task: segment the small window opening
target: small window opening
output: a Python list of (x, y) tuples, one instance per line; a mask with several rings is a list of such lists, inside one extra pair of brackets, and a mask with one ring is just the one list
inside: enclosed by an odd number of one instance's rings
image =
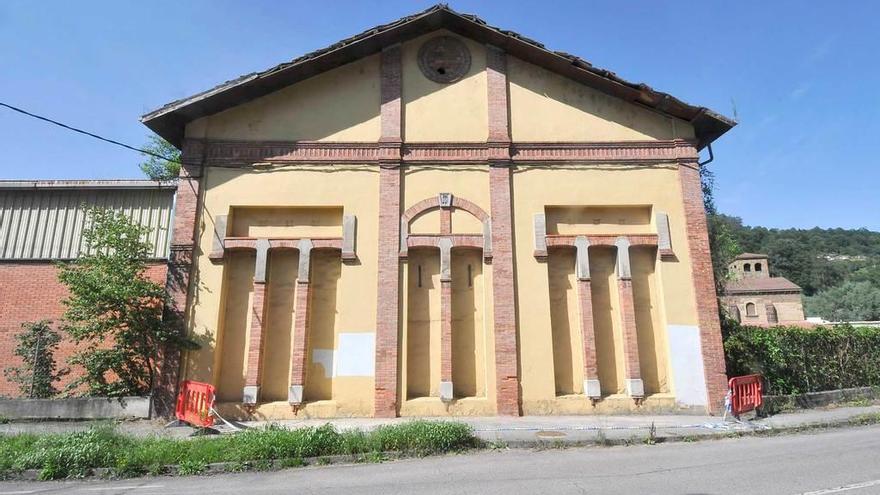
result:
[(755, 271), (757, 272), (761, 272), (762, 270), (762, 264), (760, 263), (756, 263), (755, 266)]
[(472, 265), (468, 264), (467, 269), (468, 283), (468, 287), (471, 288), (473, 287), (472, 269)]
[(417, 282), (417, 286), (418, 288), (422, 288), (422, 266), (418, 264)]
[(743, 270), (746, 272), (750, 272), (751, 270), (751, 264), (747, 264), (749, 263), (743, 265)]
[(746, 312), (747, 316), (753, 317), (757, 316), (756, 306), (755, 304), (750, 302), (746, 304)]
[(438, 74), (445, 75), (446, 71), (447, 70), (443, 67), (440, 67), (436, 69), (436, 70)]

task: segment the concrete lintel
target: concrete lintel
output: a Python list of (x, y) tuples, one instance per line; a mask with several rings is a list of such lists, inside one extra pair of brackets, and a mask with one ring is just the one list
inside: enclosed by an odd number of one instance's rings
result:
[(644, 385), (642, 379), (626, 379), (626, 389), (627, 393), (630, 397), (637, 398), (641, 398), (645, 396), (644, 389)]
[(357, 219), (355, 215), (343, 215), (343, 234), (341, 255), (343, 259), (352, 259), (356, 258), (355, 249), (356, 241)]
[(441, 279), (441, 281), (451, 281), (451, 256), (452, 240), (445, 237), (439, 240), (438, 245), (440, 249)]
[(630, 252), (629, 254), (630, 243), (627, 238), (621, 236), (615, 241), (615, 245), (617, 248), (617, 275), (619, 280), (627, 280), (631, 279)]
[(303, 401), (303, 385), (293, 385), (289, 387), (288, 396), (288, 400), (289, 404), (301, 404)]
[(440, 399), (443, 401), (451, 401), (453, 398), (453, 382), (449, 381), (441, 381), (439, 389)]
[(257, 403), (259, 396), (259, 386), (245, 386), (243, 389), (242, 403), (248, 405), (253, 405)]
[(299, 256), (298, 281), (308, 282), (310, 279), (310, 253), (313, 247), (313, 242), (309, 239), (301, 239), (298, 243)]
[(547, 256), (546, 231), (546, 217), (544, 213), (538, 213), (534, 215), (533, 225), (534, 239), (534, 249), (536, 256)]
[(664, 212), (657, 212), (656, 217), (656, 225), (658, 236), (658, 249), (663, 250), (671, 250), (672, 248), (668, 214)]
[(492, 253), (492, 230), (491, 219), (487, 218), (487, 219), (483, 221), (483, 254), (484, 258), (491, 257)]
[(266, 279), (268, 255), (268, 251), (270, 247), (269, 239), (261, 238), (256, 241), (256, 259), (254, 277), (254, 282), (265, 283)]
[(583, 382), (584, 392), (587, 397), (592, 398), (601, 398), (601, 390), (600, 381), (597, 379), (585, 379)]
[(589, 240), (584, 236), (579, 236), (575, 239), (576, 255), (576, 275), (579, 280), (590, 280), (590, 275), (588, 250), (590, 245)]
[(408, 251), (408, 246), (407, 244), (409, 232), (409, 226), (407, 220), (401, 217), (400, 232), (400, 253), (405, 255)]
[(225, 248), (224, 243), (227, 232), (227, 220), (228, 216), (224, 214), (225, 215), (216, 215), (214, 218), (214, 234), (212, 242), (211, 258), (219, 258), (223, 257)]

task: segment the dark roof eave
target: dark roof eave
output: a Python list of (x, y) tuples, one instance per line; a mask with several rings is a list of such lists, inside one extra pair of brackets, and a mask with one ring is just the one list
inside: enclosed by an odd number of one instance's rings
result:
[(265, 71), (246, 75), (196, 95), (170, 103), (143, 116), (141, 120), (146, 126), (176, 146), (181, 147), (185, 125), (195, 119), (216, 113), (278, 90), (323, 72), (380, 52), (384, 47), (409, 40), (429, 31), (444, 28), (456, 33), (499, 48), (516, 57), (560, 74), (632, 103), (690, 122), (695, 128), (698, 149), (701, 149), (735, 126), (736, 122), (706, 108), (690, 105), (668, 94), (654, 90), (646, 85), (629, 82), (608, 71), (593, 67), (589, 62), (571, 55), (546, 49), (543, 45), (513, 32), (491, 27), (476, 16), (460, 14), (441, 4), (386, 25), (379, 26), (325, 48)]

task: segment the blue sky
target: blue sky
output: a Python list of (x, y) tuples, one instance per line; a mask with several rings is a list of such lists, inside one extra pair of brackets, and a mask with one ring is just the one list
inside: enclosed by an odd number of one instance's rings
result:
[[(653, 1), (649, 2), (535, 2), (462, 0), (449, 3), (457, 11), (477, 14), (493, 25), (520, 32), (554, 49), (573, 53), (629, 79), (647, 83), (691, 103), (703, 105), (739, 120), (740, 125), (716, 142), (713, 169), (717, 176), (717, 201), (720, 211), (742, 217), (747, 224), (774, 227), (841, 227), (880, 230), (880, 177), (877, 148), (880, 128), (880, 2)], [(264, 69), (368, 28), (426, 8), (429, 1), (149, 1), (4, 1), (0, 3), (0, 100), (137, 146), (145, 142), (148, 130), (138, 122), (138, 116), (169, 101), (201, 91), (244, 73)], [(0, 108), (0, 178), (111, 178), (140, 176), (137, 154), (34, 121)]]

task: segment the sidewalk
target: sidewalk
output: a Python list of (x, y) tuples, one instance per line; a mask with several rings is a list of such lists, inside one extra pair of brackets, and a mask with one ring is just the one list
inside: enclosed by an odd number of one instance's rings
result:
[[(542, 445), (640, 442), (652, 439), (658, 441), (695, 440), (701, 437), (724, 436), (734, 433), (745, 433), (764, 430), (783, 431), (813, 426), (830, 426), (846, 424), (856, 418), (867, 415), (880, 415), (880, 405), (859, 407), (843, 407), (803, 410), (751, 421), (737, 422), (730, 419), (723, 423), (721, 417), (686, 415), (569, 416), (483, 417), (443, 417), (426, 419), (463, 422), (472, 426), (476, 435), (487, 442), (500, 442), (512, 447), (525, 447)], [(308, 419), (271, 422), (291, 428), (322, 425), (329, 423), (340, 429), (372, 429), (382, 425), (409, 421), (414, 418), (375, 419), (371, 418), (341, 418), (332, 420), (320, 419)], [(14, 422), (0, 425), (0, 434), (21, 433), (55, 433), (85, 430), (97, 423), (93, 421), (75, 422)], [(187, 438), (195, 429), (186, 426), (166, 428), (162, 421), (122, 421), (116, 425), (120, 431), (138, 436), (156, 435)], [(265, 421), (241, 422), (242, 427), (254, 427), (271, 423)]]
[[(840, 407), (808, 410), (779, 414), (767, 418), (738, 422), (729, 417), (726, 423), (718, 416), (676, 415), (560, 416), (490, 417), (440, 417), (423, 419), (461, 422), (471, 425), (478, 437), (488, 442), (502, 442), (512, 447), (563, 444), (575, 445), (611, 442), (643, 441), (653, 434), (653, 438), (659, 441), (685, 440), (708, 436), (724, 436), (730, 433), (742, 433), (767, 430), (790, 430), (813, 426), (831, 426), (843, 424), (864, 415), (880, 415), (880, 405), (859, 407)], [(371, 429), (382, 425), (406, 421), (413, 418), (374, 419), (370, 418), (345, 418), (330, 420), (307, 419), (274, 422), (291, 428), (320, 425), (330, 422), (340, 429)], [(268, 422), (246, 422), (247, 427), (263, 425)]]

